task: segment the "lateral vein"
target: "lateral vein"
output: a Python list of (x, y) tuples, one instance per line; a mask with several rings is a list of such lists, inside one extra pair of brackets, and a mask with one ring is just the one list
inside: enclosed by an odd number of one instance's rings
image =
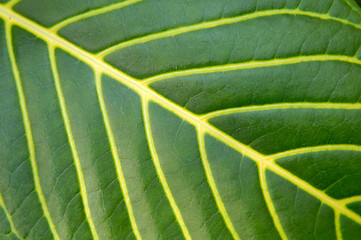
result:
[(340, 217), (340, 213), (337, 211), (335, 211), (334, 219), (335, 225), (336, 234), (337, 240), (341, 240), (343, 239), (341, 230)]
[(254, 12), (239, 16), (208, 21), (191, 25), (175, 28), (137, 38), (125, 41), (118, 44), (112, 46), (103, 50), (97, 54), (97, 58), (102, 58), (111, 53), (122, 48), (128, 47), (136, 44), (143, 43), (154, 40), (168, 37), (175, 36), (181, 34), (199, 30), (213, 28), (219, 26), (235, 23), (257, 18), (278, 15), (296, 15), (307, 16), (324, 20), (333, 20), (348, 25), (350, 25), (358, 29), (361, 29), (361, 26), (343, 19), (333, 17), (327, 14), (323, 14), (312, 12), (304, 11), (297, 9), (278, 9), (274, 10), (266, 10)]
[(300, 56), (285, 58), (280, 58), (265, 60), (256, 60), (245, 62), (235, 63), (222, 65), (218, 65), (200, 68), (195, 68), (176, 71), (164, 73), (152, 76), (148, 78), (143, 79), (142, 84), (147, 85), (160, 80), (183, 76), (214, 73), (217, 72), (235, 71), (233, 70), (251, 69), (278, 66), (288, 65), (300, 63), (311, 62), (336, 61), (347, 62), (353, 64), (361, 65), (361, 60), (354, 57), (346, 56), (342, 55), (338, 55), (318, 54), (320, 55)]
[(111, 150), (115, 164), (118, 179), (124, 198), (128, 212), (131, 224), (132, 227), (137, 240), (141, 240), (142, 239), (138, 228), (136, 222), (128, 191), (119, 156), (117, 150), (117, 148), (113, 133), (111, 129), (110, 120), (109, 120), (105, 103), (103, 96), (101, 81), (101, 77), (100, 73), (96, 73), (95, 82), (96, 80), (96, 88), (102, 114), (103, 115), (104, 123), (108, 136)]
[(267, 186), (265, 174), (265, 169), (262, 163), (259, 163), (258, 166), (258, 172), (259, 176), (260, 184), (265, 200), (267, 206), (269, 210), (271, 216), (273, 220), (275, 226), (280, 235), (283, 240), (287, 240), (288, 239), (286, 234), (281, 223), (279, 219), (276, 211), (274, 206)]
[(39, 201), (44, 213), (46, 219), (49, 225), (51, 231), (55, 239), (55, 240), (59, 240), (59, 237), (52, 219), (47, 206), (45, 198), (43, 194), (37, 167), (35, 150), (34, 145), (31, 128), (30, 122), (27, 109), (25, 96), (22, 85), (19, 71), (16, 63), (12, 41), (11, 26), (12, 26), (10, 22), (6, 22), (6, 36), (7, 46), (11, 63), (17, 90), (19, 97), (19, 102), (23, 118), (23, 120), (26, 136), (29, 152), (29, 156), (34, 180), (35, 190), (39, 198)]
[(84, 206), (86, 217), (90, 227), (92, 235), (95, 240), (99, 239), (97, 234), (96, 229), (91, 216), (91, 213), (88, 201), (87, 192), (83, 172), (82, 172), (80, 160), (76, 148), (76, 146), (72, 132), (69, 118), (67, 112), (65, 101), (62, 90), (58, 72), (56, 64), (55, 53), (55, 49), (53, 45), (49, 44), (48, 46), (49, 52), (49, 57), (53, 75), (55, 83), (56, 90), (58, 97), (61, 111), (65, 127), (73, 157), (80, 186), (80, 193)]
[(143, 114), (144, 124), (151, 154), (154, 165), (159, 178), (165, 192), (167, 198), (172, 208), (176, 218), (179, 224), (184, 236), (187, 240), (191, 240), (192, 239), (190, 235), (181, 213), (177, 205), (169, 187), (165, 176), (160, 164), (157, 152), (154, 143), (150, 127), (150, 123), (148, 107), (148, 101), (146, 97), (142, 97), (142, 108)]
[(19, 2), (22, 0), (12, 0), (7, 3), (6, 4), (7, 7), (11, 8)]
[(354, 196), (346, 198), (339, 200), (339, 202), (345, 205), (352, 203), (359, 202), (361, 202), (361, 195), (357, 195), (359, 196)]
[(207, 154), (205, 150), (204, 137), (204, 135), (200, 127), (197, 127), (197, 134), (199, 146), (200, 153), (202, 162), (206, 175), (209, 184), (216, 202), (218, 208), (224, 220), (227, 227), (235, 240), (240, 240), (240, 238), (236, 231), (228, 214), (217, 188), (212, 172), (210, 165), (208, 161)]
[(360, 7), (358, 5), (357, 7), (354, 5), (358, 3), (354, 2), (350, 2), (350, 0), (345, 0), (343, 1), (347, 3), (346, 4), (360, 16), (361, 16), (359, 9), (355, 9), (358, 8)]
[(266, 160), (270, 161), (274, 161), (280, 158), (297, 155), (301, 154), (314, 152), (329, 151), (360, 151), (361, 153), (361, 146), (359, 145), (345, 144), (335, 144), (331, 145), (323, 145), (293, 149), (289, 150), (271, 155), (266, 156)]
[(51, 27), (50, 30), (52, 32), (56, 32), (60, 30), (62, 28), (70, 24), (81, 20), (87, 18), (105, 13), (116, 10), (116, 9), (120, 9), (133, 4), (143, 1), (144, 0), (127, 0), (125, 1), (109, 5), (108, 6), (96, 9), (77, 15), (73, 16), (58, 23)]

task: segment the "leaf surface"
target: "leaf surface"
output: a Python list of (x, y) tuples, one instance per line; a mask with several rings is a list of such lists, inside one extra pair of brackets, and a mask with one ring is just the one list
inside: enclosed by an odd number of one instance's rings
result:
[(361, 12), (356, 3), (350, 0), (257, 0), (184, 1), (154, 0), (96, 1), (0, 0), (0, 239), (328, 239), (358, 239), (361, 232)]

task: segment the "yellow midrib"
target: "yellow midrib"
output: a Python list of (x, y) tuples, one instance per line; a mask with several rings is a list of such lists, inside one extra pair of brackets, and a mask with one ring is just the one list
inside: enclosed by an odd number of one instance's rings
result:
[(274, 163), (266, 160), (265, 156), (242, 144), (236, 141), (229, 136), (202, 120), (197, 116), (178, 106), (162, 96), (147, 87), (142, 85), (135, 79), (127, 75), (98, 59), (93, 55), (83, 50), (71, 43), (63, 39), (57, 35), (49, 32), (49, 30), (25, 18), (13, 11), (3, 6), (0, 6), (0, 15), (5, 16), (4, 20), (13, 22), (25, 29), (55, 46), (60, 48), (88, 64), (94, 68), (99, 70), (108, 75), (142, 95), (146, 95), (151, 100), (158, 103), (163, 107), (195, 125), (200, 125), (204, 131), (228, 145), (243, 154), (248, 156), (257, 162), (263, 163), (265, 167), (286, 179), (327, 204), (352, 219), (361, 225), (361, 217), (340, 204), (335, 200), (317, 189), (316, 189), (306, 182), (296, 177)]

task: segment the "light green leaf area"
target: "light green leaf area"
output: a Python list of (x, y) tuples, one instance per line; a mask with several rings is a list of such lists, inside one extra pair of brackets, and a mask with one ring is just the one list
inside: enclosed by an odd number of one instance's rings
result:
[(157, 239), (238, 239), (319, 239), (361, 239), (361, 10), (353, 0), (129, 0), (122, 1), (106, 0), (70, 1), (66, 0), (0, 0), (0, 239), (66, 240)]

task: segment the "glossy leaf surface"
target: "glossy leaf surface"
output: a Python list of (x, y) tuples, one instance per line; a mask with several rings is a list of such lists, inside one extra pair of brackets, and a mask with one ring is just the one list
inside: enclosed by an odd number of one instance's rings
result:
[(358, 239), (361, 235), (361, 12), (353, 0), (188, 0), (105, 0), (74, 1), (64, 0), (0, 0), (0, 239), (280, 239)]

